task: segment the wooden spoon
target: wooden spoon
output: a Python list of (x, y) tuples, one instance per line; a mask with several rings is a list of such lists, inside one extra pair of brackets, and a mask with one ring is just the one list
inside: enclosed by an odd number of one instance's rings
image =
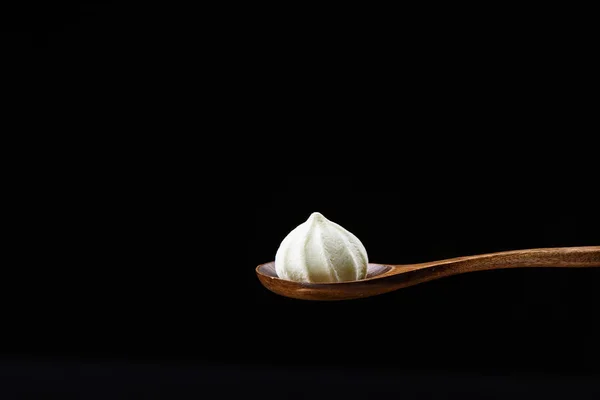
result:
[(369, 263), (367, 278), (362, 280), (330, 283), (307, 283), (291, 281), (278, 278), (274, 262), (259, 265), (256, 269), (257, 276), (262, 284), (271, 291), (282, 296), (306, 300), (343, 300), (363, 298), (385, 293), (406, 287), (448, 276), (469, 272), (496, 269), (527, 267), (600, 267), (600, 246), (544, 248), (500, 252), (447, 259), (443, 260), (416, 264), (398, 265), (379, 264)]

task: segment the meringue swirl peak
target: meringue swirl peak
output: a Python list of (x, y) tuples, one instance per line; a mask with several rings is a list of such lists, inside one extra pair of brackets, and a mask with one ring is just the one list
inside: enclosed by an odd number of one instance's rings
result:
[(364, 279), (367, 275), (368, 257), (365, 247), (356, 236), (338, 224), (329, 220), (319, 212), (313, 212), (306, 221), (295, 228), (283, 239), (277, 251), (275, 259), (275, 269), (279, 278), (299, 282), (319, 283), (351, 281)]

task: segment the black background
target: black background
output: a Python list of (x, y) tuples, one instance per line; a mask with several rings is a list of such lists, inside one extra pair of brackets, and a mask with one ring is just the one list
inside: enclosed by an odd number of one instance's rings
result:
[[(313, 37), (300, 29), (278, 34), (295, 20), (286, 12), (277, 24), (252, 24), (229, 37), (231, 30), (207, 28), (204, 21), (182, 24), (100, 2), (74, 7), (27, 7), (2, 11), (7, 49), (23, 50), (35, 60), (38, 71), (65, 70), (42, 77), (55, 91), (36, 90), (47, 100), (33, 106), (33, 95), (23, 105), (27, 122), (79, 132), (77, 143), (56, 135), (42, 141), (26, 140), (9, 172), (7, 220), (14, 219), (5, 246), (14, 253), (3, 272), (2, 393), (6, 399), (25, 393), (62, 392), (93, 398), (142, 395), (169, 398), (203, 395), (302, 398), (394, 396), (409, 398), (598, 398), (599, 270), (530, 269), (490, 271), (451, 277), (367, 299), (327, 303), (298, 301), (271, 294), (258, 281), (253, 268), (272, 259), (286, 234), (317, 210), (361, 238), (372, 262), (400, 264), (524, 248), (598, 245), (597, 167), (589, 137), (578, 137), (593, 120), (580, 92), (584, 64), (569, 55), (578, 72), (551, 71), (528, 49), (513, 52), (514, 62), (496, 52), (503, 35), (458, 49), (456, 42), (422, 28), (398, 39), (391, 23), (350, 23), (342, 17), (320, 17), (314, 24), (329, 27)], [(199, 47), (201, 60), (209, 47), (217, 47), (217, 57), (193, 64), (189, 55)], [(218, 88), (196, 106), (211, 81)], [(436, 51), (416, 44), (417, 38), (436, 45)], [(197, 37), (170, 28), (198, 29)], [(398, 62), (391, 56), (411, 52)], [(470, 55), (477, 63), (459, 63)], [(220, 47), (216, 39), (233, 39)]]

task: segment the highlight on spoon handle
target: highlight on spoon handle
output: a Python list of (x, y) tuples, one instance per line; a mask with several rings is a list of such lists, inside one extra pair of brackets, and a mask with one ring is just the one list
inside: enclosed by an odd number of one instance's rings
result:
[(466, 272), (496, 269), (527, 267), (600, 267), (600, 246), (586, 246), (580, 247), (545, 248), (508, 251), (471, 256), (461, 257), (439, 261), (417, 264), (415, 269), (439, 270), (442, 275), (452, 275)]
[(380, 293), (387, 292), (441, 278), (471, 272), (498, 269), (529, 267), (556, 267), (561, 268), (600, 267), (600, 246), (579, 247), (546, 248), (508, 251), (455, 258), (410, 265), (398, 265), (390, 271), (381, 275), (380, 279), (374, 278), (375, 283), (386, 287)]

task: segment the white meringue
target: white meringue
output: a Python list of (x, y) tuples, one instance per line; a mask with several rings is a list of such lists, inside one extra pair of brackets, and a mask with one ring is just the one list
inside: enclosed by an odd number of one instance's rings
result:
[(321, 213), (315, 212), (310, 215), (307, 221), (298, 226), (285, 237), (278, 248), (275, 259), (275, 269), (279, 278), (293, 281), (318, 283), (350, 281), (363, 279), (367, 276), (368, 256), (365, 248), (357, 237), (341, 226), (327, 219)]

